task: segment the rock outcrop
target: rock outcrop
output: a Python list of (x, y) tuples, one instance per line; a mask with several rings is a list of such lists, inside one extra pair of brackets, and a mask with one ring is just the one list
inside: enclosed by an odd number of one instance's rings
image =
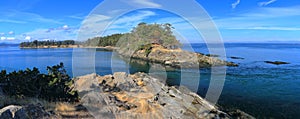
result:
[(234, 59), (241, 59), (241, 60), (246, 58), (238, 57), (232, 56), (229, 58)]
[(75, 83), (75, 89), (78, 90), (81, 97), (81, 101), (83, 104), (95, 118), (102, 118), (106, 119), (117, 118), (124, 119), (141, 118), (145, 119), (150, 118), (164, 119), (175, 118), (194, 119), (201, 118), (230, 118), (229, 115), (219, 110), (208, 102), (196, 94), (192, 92), (186, 88), (182, 87), (177, 88), (172, 86), (172, 87), (167, 86), (158, 79), (152, 77), (144, 73), (138, 73), (130, 75), (125, 73), (119, 72), (112, 75), (101, 76), (94, 74), (78, 77), (74, 79)]
[(5, 107), (1, 109), (0, 110), (0, 119), (34, 119), (50, 117), (50, 114), (44, 110), (44, 108), (40, 105), (35, 105), (29, 104), (31, 105), (22, 106), (10, 105)]
[(227, 62), (223, 60), (221, 60), (216, 57), (212, 57), (208, 56), (198, 53), (191, 52), (180, 49), (181, 48), (170, 50), (172, 49), (167, 49), (159, 45), (152, 45), (150, 49), (146, 50), (138, 50), (133, 53), (134, 54), (129, 54), (124, 51), (117, 50), (117, 52), (121, 55), (125, 57), (129, 57), (131, 58), (144, 60), (152, 62), (159, 63), (164, 65), (173, 67), (178, 68), (199, 68), (215, 66), (238, 66), (238, 65), (232, 62)]
[(251, 119), (253, 117), (241, 111), (237, 111), (226, 113), (222, 111), (185, 87), (166, 86), (160, 79), (152, 77), (145, 73), (127, 74), (123, 72), (119, 72), (112, 75), (100, 76), (96, 74), (92, 74), (74, 78), (74, 89), (78, 90), (81, 97), (81, 103), (75, 103), (79, 105), (63, 105), (63, 104), (56, 106), (55, 111), (50, 113), (45, 110), (42, 105), (38, 104), (33, 105), (33, 104), (22, 106), (10, 105), (0, 109), (0, 119), (25, 119), (48, 118), (85, 118), (90, 119), (94, 118), (109, 119), (153, 119), (151, 118), (160, 119), (180, 118), (187, 119), (220, 118), (225, 119), (230, 118)]
[(265, 63), (277, 65), (288, 64), (289, 64), (291, 63), (280, 61), (264, 61)]

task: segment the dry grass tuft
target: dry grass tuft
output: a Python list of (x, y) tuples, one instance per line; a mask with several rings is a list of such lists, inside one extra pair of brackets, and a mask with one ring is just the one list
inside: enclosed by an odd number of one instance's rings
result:
[(74, 107), (75, 106), (69, 103), (65, 103), (59, 102), (61, 103), (57, 103), (55, 109), (55, 111), (63, 112), (67, 112), (76, 111), (76, 108)]

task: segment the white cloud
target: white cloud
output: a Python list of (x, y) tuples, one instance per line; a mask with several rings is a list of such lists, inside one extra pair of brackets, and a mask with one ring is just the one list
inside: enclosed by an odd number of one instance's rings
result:
[(13, 35), (14, 33), (15, 32), (11, 31), (7, 33), (10, 35)]
[(11, 41), (17, 39), (14, 37), (6, 37), (6, 40), (10, 40)]
[(166, 18), (162, 18), (160, 19), (155, 21), (155, 22), (160, 23), (171, 23), (171, 24), (183, 22), (186, 21), (182, 18), (178, 17), (164, 17)]
[(16, 20), (6, 19), (0, 19), (0, 22), (12, 23), (23, 24), (28, 22)]
[[(266, 27), (264, 26), (273, 27), (273, 30), (274, 29), (286, 27), (289, 28), (296, 28), (300, 27), (298, 20), (299, 21), (300, 20), (299, 15), (300, 17), (300, 11), (299, 13), (300, 6), (293, 6), (291, 7), (274, 7), (260, 8), (254, 9), (251, 11), (235, 15), (235, 16), (223, 18), (215, 19), (214, 20), (218, 27), (222, 29), (240, 29), (245, 28), (243, 29)], [(284, 29), (287, 30), (293, 30), (291, 29)], [(284, 21), (290, 21), (288, 22), (282, 22)], [(293, 20), (290, 19), (293, 18)]]
[(26, 40), (31, 40), (31, 37), (30, 36), (26, 36), (25, 39)]
[(65, 30), (69, 29), (69, 26), (68, 25), (64, 25), (63, 28)]
[[(90, 38), (102, 35), (109, 35), (112, 33), (116, 33), (117, 31), (122, 32), (124, 32), (124, 29), (127, 29), (128, 31), (138, 23), (145, 19), (150, 17), (156, 15), (156, 13), (151, 11), (138, 11), (138, 12), (132, 15), (130, 15), (122, 16), (114, 21), (113, 22), (114, 19), (112, 17), (98, 14), (94, 14), (87, 17), (86, 20), (83, 21), (81, 28), (78, 35), (78, 40), (86, 40), (89, 38)], [(105, 34), (100, 34), (103, 33)]]
[(114, 24), (121, 24), (134, 22), (138, 22), (151, 16), (157, 15), (156, 14), (156, 13), (151, 11), (141, 11), (136, 14), (129, 16), (122, 17), (118, 19), (115, 21), (114, 20)]
[(69, 18), (82, 20), (83, 19), (85, 18), (81, 16), (77, 16), (73, 15), (72, 16), (68, 16)]
[[(115, 21), (112, 22), (112, 26), (111, 24), (106, 30), (112, 30), (114, 31), (119, 30), (119, 34), (121, 32), (128, 32), (139, 23), (142, 22), (148, 18), (152, 16), (155, 16), (156, 14), (155, 12), (149, 11), (140, 11), (132, 15), (128, 15), (120, 18)], [(103, 35), (109, 35), (111, 34), (106, 34), (110, 32), (105, 32), (107, 33)]]
[(231, 4), (232, 5), (232, 9), (235, 9), (236, 7), (240, 2), (240, 0), (237, 0), (237, 1)]
[(89, 38), (96, 37), (94, 36), (100, 35), (101, 30), (98, 29), (102, 29), (106, 28), (112, 18), (109, 16), (98, 14), (93, 14), (88, 16), (87, 16), (85, 20), (82, 22), (81, 27), (78, 32), (77, 39), (78, 40), (83, 41), (88, 39)]
[(248, 17), (265, 18), (274, 18), (279, 17), (296, 16), (300, 16), (300, 11), (299, 13), (300, 6), (292, 6), (290, 7), (276, 7), (260, 8), (256, 9), (247, 13), (242, 14), (239, 16), (244, 17)]
[(103, 15), (97, 14), (93, 14), (89, 16), (82, 22), (85, 23), (98, 23), (102, 21), (105, 21), (111, 19), (111, 17)]
[(4, 36), (6, 34), (2, 32), (1, 34), (0, 32), (0, 36)]
[(20, 23), (18, 24), (32, 22), (46, 23), (63, 24), (60, 21), (52, 19), (46, 18), (38, 14), (27, 12), (23, 12), (15, 10), (6, 10), (5, 12), (1, 12), (0, 10), (0, 16), (1, 16), (6, 19), (0, 19), (0, 21), (12, 23)]
[(6, 37), (1, 37), (0, 39), (2, 40), (6, 40)]
[(43, 40), (47, 39), (54, 40), (74, 40), (76, 39), (77, 29), (71, 29), (65, 30), (61, 28), (56, 28), (58, 29), (52, 29), (50, 33), (49, 30), (50, 29), (36, 29), (36, 30), (25, 33), (23, 33), (27, 35), (23, 36), (25, 35), (22, 36), (18, 36), (21, 38), (19, 39), (30, 40)]
[(126, 11), (126, 9), (113, 9), (115, 10), (111, 10), (107, 12), (110, 16), (111, 15), (121, 14), (121, 13)]
[(137, 5), (145, 7), (155, 7), (156, 8), (161, 7), (161, 5), (153, 2), (150, 0), (128, 0), (128, 2), (132, 2), (136, 4)]
[(278, 0), (272, 0), (264, 2), (259, 2), (258, 5), (261, 6), (266, 6), (277, 1)]

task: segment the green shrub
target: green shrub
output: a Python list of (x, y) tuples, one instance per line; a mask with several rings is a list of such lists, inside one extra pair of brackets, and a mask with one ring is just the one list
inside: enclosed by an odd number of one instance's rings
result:
[(67, 74), (65, 69), (63, 63), (58, 64), (60, 65), (56, 65), (51, 67), (47, 67), (48, 73), (49, 74), (41, 74), (39, 70), (37, 68), (33, 68), (32, 70), (28, 68), (25, 70), (14, 71), (10, 73), (6, 74), (6, 71), (1, 71), (0, 76), (0, 83), (6, 84), (2, 86), (3, 90), (4, 93), (9, 96), (26, 97), (30, 97), (41, 98), (50, 101), (77, 101), (78, 99), (78, 93), (71, 88), (74, 82), (73, 82), (68, 74)]

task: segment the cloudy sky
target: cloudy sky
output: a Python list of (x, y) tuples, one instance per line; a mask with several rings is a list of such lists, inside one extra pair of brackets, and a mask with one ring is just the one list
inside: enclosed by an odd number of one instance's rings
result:
[[(0, 0), (0, 42), (9, 42), (14, 43), (33, 40), (47, 40), (51, 39), (56, 40), (65, 40), (69, 39), (80, 40), (84, 40), (90, 37), (105, 35), (122, 32), (129, 32), (134, 26), (140, 22), (155, 23), (171, 23), (175, 28), (175, 32), (186, 39), (190, 42), (200, 42), (203, 37), (199, 34), (199, 26), (201, 26), (200, 30), (205, 29), (210, 32), (200, 32), (203, 35), (212, 32), (210, 28), (217, 28), (224, 42), (300, 42), (300, 0), (199, 0), (195, 1), (191, 0), (173, 0), (174, 2), (164, 2), (160, 0), (89, 0), (85, 1), (73, 0)], [(182, 1), (186, 3), (176, 2), (177, 1)], [(191, 6), (196, 3), (199, 3), (195, 6)], [(167, 7), (169, 11), (165, 11)], [(212, 20), (214, 24), (210, 24)]]

